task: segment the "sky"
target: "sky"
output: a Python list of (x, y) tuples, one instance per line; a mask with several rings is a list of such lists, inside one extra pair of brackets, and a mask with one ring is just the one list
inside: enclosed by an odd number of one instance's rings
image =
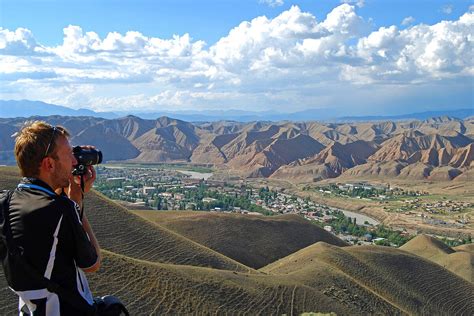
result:
[(299, 1), (277, 0), (176, 0), (172, 1), (148, 0), (61, 0), (0, 0), (0, 100), (36, 100), (77, 109), (85, 108), (97, 111), (155, 112), (162, 111), (221, 111), (226, 110), (294, 112), (312, 109), (325, 109), (337, 115), (388, 115), (474, 107), (474, 0), (313, 0)]

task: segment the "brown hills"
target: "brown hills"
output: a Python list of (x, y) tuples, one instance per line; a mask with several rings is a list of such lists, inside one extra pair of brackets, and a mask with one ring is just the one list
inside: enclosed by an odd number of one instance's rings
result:
[[(354, 246), (342, 248), (323, 243), (317, 243), (299, 251), (260, 270), (270, 274), (288, 275), (294, 280), (298, 280), (307, 286), (325, 288), (325, 292), (336, 297), (354, 298), (365, 297), (358, 303), (374, 307), (369, 313), (393, 314), (397, 313), (420, 314), (434, 314), (438, 315), (458, 313), (465, 313), (473, 308), (473, 285), (436, 264), (399, 250), (385, 247), (369, 246)], [(445, 301), (447, 297), (454, 300), (448, 303)], [(373, 296), (369, 298), (365, 291), (370, 292)], [(384, 297), (384, 302), (377, 301), (380, 297)], [(328, 275), (333, 279), (327, 284)], [(453, 309), (453, 306), (460, 306), (459, 310)]]
[(337, 177), (345, 171), (361, 164), (365, 163), (367, 158), (377, 151), (377, 144), (375, 143), (358, 140), (354, 142), (343, 144), (336, 142), (328, 146), (323, 150), (312, 157), (300, 160), (279, 169), (272, 176), (276, 178), (291, 178), (292, 174), (295, 178), (300, 178), (309, 169), (314, 169), (319, 170), (319, 172), (310, 174), (311, 178), (319, 175), (320, 178), (330, 177), (329, 178)]
[[(423, 121), (348, 123), (294, 122), (262, 122), (242, 123), (225, 121), (209, 123), (191, 123), (165, 117), (154, 120), (146, 120), (131, 116), (110, 120), (87, 117), (68, 117), (53, 116), (41, 118), (55, 124), (62, 124), (72, 132), (74, 144), (91, 144), (103, 150), (105, 159), (147, 163), (164, 162), (183, 162), (212, 164), (218, 168), (230, 169), (244, 177), (270, 177), (302, 182), (337, 177), (341, 175), (370, 177), (383, 175), (412, 179), (447, 180), (455, 179), (471, 169), (474, 156), (474, 130), (472, 118), (464, 120), (447, 117), (439, 117)], [(0, 119), (0, 163), (11, 163), (13, 144), (10, 135), (21, 127), (26, 118)]]
[(436, 238), (426, 235), (419, 235), (399, 248), (404, 250), (418, 255), (428, 259), (436, 261), (440, 257), (454, 253), (455, 251)]
[(294, 252), (318, 241), (322, 241), (339, 246), (348, 246), (343, 241), (319, 227), (311, 224), (306, 220), (294, 214), (267, 217), (250, 215), (244, 216), (233, 214), (223, 214), (204, 212), (193, 212), (177, 211), (165, 212), (135, 211), (136, 214), (214, 250), (247, 266), (257, 269), (267, 265)]
[(419, 235), (399, 248), (401, 249), (434, 262), (444, 267), (468, 281), (472, 283), (474, 282), (474, 253), (466, 251), (462, 248), (450, 248), (441, 241), (436, 238), (426, 235)]
[[(168, 229), (141, 219), (118, 205), (97, 194), (92, 194), (85, 204), (86, 211), (104, 251), (103, 265), (99, 272), (89, 276), (91, 287), (96, 295), (114, 294), (120, 297), (129, 308), (132, 315), (153, 314), (214, 314), (218, 313), (235, 314), (300, 314), (304, 312), (333, 312), (340, 315), (355, 314), (389, 314), (472, 315), (474, 311), (474, 285), (435, 263), (401, 250), (377, 246), (354, 246), (340, 247), (321, 242), (306, 247), (259, 270), (252, 269)], [(0, 275), (0, 314), (16, 314), (17, 301), (7, 286), (4, 276)], [(0, 171), (0, 188), (14, 188), (18, 180), (15, 169), (2, 167)], [(283, 217), (263, 224), (265, 230), (271, 231), (265, 225), (275, 225), (277, 230), (287, 225), (304, 225), (296, 220)], [(247, 216), (243, 215), (230, 218), (232, 225), (225, 224), (226, 217), (218, 218), (221, 224), (227, 227), (238, 224), (239, 219), (248, 225), (255, 225)], [(259, 229), (255, 231), (247, 230), (249, 240), (257, 240)], [(302, 229), (297, 238), (305, 239), (310, 238)], [(253, 251), (262, 251), (266, 248), (258, 245)], [(222, 233), (222, 240), (230, 240), (228, 236)], [(168, 217), (167, 222), (172, 223), (174, 218)]]
[(457, 251), (464, 251), (472, 253), (474, 253), (474, 243), (470, 243), (472, 244), (466, 244), (455, 247), (453, 249)]

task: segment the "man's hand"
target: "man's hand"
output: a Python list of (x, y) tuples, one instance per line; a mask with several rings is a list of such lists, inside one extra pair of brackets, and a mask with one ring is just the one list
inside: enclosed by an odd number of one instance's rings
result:
[[(92, 166), (87, 166), (87, 170), (85, 174), (82, 176), (84, 181), (84, 193), (86, 193), (90, 191), (96, 178), (96, 172), (94, 167)], [(81, 189), (81, 176), (73, 176), (74, 180), (73, 183), (77, 185), (80, 191)], [(73, 185), (71, 181), (70, 182), (70, 186), (72, 186)]]
[[(81, 176), (75, 176), (71, 174), (70, 179), (70, 184), (68, 189), (67, 194), (71, 200), (73, 200), (80, 205), (82, 205), (82, 200), (83, 194), (81, 186)], [(93, 166), (87, 166), (87, 172), (82, 176), (84, 181), (84, 193), (89, 192), (96, 178), (96, 172)]]

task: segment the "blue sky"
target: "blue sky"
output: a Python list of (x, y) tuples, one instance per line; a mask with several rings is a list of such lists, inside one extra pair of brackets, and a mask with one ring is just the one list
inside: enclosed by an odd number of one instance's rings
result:
[(345, 114), (392, 114), (473, 106), (473, 1), (408, 0), (302, 1), (271, 0), (175, 1), (99, 1), (51, 1), (0, 0), (0, 99), (25, 99), (38, 100), (78, 108), (88, 108), (98, 111), (125, 110), (142, 111), (223, 110), (230, 109), (289, 112), (317, 108), (322, 108)]
[[(11, 30), (22, 26), (33, 31), (37, 40), (45, 45), (56, 45), (62, 42), (64, 27), (70, 24), (80, 26), (85, 30), (92, 30), (103, 37), (113, 31), (124, 33), (131, 30), (138, 31), (148, 36), (168, 38), (175, 34), (180, 35), (188, 33), (195, 39), (203, 40), (212, 45), (220, 38), (227, 35), (229, 30), (244, 21), (248, 21), (262, 15), (272, 18), (296, 4), (304, 11), (312, 12), (320, 21), (336, 6), (342, 1), (327, 0), (283, 1), (282, 5), (269, 5), (265, 2), (257, 0), (208, 0), (204, 1), (188, 0), (134, 0), (71, 0), (1, 0), (1, 26)], [(467, 11), (474, 1), (464, 0), (451, 1), (439, 0), (366, 0), (357, 13), (367, 19), (373, 19), (374, 26), (400, 25), (404, 18), (412, 16), (417, 23), (432, 24), (444, 19), (450, 19), (458, 17)]]

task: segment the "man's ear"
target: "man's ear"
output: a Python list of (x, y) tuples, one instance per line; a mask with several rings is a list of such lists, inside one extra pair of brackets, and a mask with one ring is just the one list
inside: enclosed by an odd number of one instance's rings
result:
[(47, 172), (51, 172), (54, 170), (55, 166), (55, 160), (50, 157), (45, 157), (42, 161), (40, 166), (43, 170)]

